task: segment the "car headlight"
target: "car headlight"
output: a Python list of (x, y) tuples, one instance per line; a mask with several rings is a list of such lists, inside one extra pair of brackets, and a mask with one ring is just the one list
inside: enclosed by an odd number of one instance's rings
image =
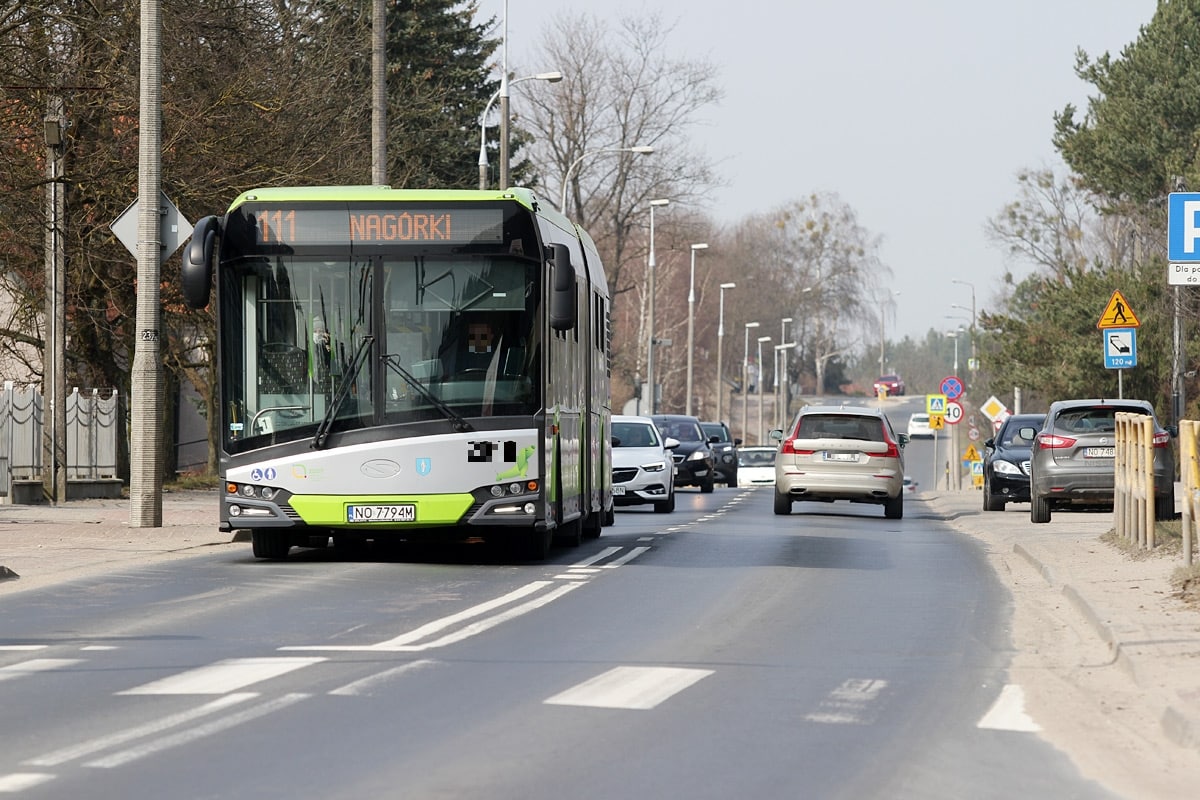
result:
[(697, 450), (689, 454), (686, 460), (691, 461), (706, 460), (707, 454), (705, 451)]
[(666, 467), (666, 463), (662, 462), (655, 462), (646, 464), (641, 467), (645, 472), (649, 472), (651, 473), (663, 471)]
[(995, 473), (1009, 475), (1023, 475), (1021, 469), (1016, 465), (1007, 461), (998, 460), (993, 462), (993, 469)]

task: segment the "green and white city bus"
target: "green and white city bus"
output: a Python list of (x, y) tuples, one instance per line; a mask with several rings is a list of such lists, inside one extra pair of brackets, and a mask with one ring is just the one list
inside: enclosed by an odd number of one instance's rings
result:
[(510, 540), (532, 558), (544, 558), (554, 537), (574, 545), (612, 523), (609, 367), (609, 292), (599, 255), (586, 233), (528, 191), (398, 190), (383, 186), (261, 188), (238, 196), (224, 216), (200, 219), (183, 256), (182, 291), (190, 307), (208, 306), (215, 270), (220, 466), (225, 487), (220, 510), (221, 530), (248, 529), (257, 558), (284, 559), (292, 546), (413, 538)]

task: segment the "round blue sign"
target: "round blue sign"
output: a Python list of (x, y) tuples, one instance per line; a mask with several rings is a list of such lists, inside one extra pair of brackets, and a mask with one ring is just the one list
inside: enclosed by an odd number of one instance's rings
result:
[(954, 375), (944, 378), (940, 385), (941, 393), (951, 400), (956, 399), (962, 395), (964, 391), (964, 386), (960, 379)]

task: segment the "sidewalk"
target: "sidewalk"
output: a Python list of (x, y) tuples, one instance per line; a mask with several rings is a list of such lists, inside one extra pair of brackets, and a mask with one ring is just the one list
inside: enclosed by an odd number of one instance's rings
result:
[(249, 549), (245, 543), (233, 543), (233, 534), (218, 531), (219, 491), (214, 489), (165, 493), (162, 502), (162, 528), (131, 528), (129, 499), (72, 500), (58, 505), (0, 505), (0, 596), (103, 572), (131, 568), (145, 563), (189, 556), (218, 547)]
[[(1046, 525), (1029, 522), (1029, 503), (1010, 504), (1003, 512), (983, 512), (980, 492), (971, 489), (917, 495), (937, 517), (982, 542), (1002, 583), (1012, 592), (1014, 604), (1013, 645), (1016, 651), (1009, 680), (1024, 687), (1028, 709), (1050, 738), (1070, 753), (1085, 774), (1092, 774), (1131, 797), (1179, 797), (1195, 795), (1200, 784), (1200, 610), (1186, 607), (1171, 587), (1170, 575), (1184, 563), (1180, 554), (1159, 552), (1131, 555), (1099, 538), (1113, 527), (1113, 513), (1056, 511)], [(914, 502), (906, 512), (920, 515), (922, 505)]]

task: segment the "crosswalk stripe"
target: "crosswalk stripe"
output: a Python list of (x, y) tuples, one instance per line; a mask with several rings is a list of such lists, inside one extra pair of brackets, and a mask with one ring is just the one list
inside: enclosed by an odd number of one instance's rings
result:
[(9, 680), (28, 676), (34, 674), (65, 668), (82, 662), (82, 659), (34, 659), (3, 667), (0, 667), (0, 681)]
[(652, 709), (671, 697), (713, 673), (712, 670), (683, 668), (622, 666), (615, 668), (545, 700), (544, 704), (644, 710)]

